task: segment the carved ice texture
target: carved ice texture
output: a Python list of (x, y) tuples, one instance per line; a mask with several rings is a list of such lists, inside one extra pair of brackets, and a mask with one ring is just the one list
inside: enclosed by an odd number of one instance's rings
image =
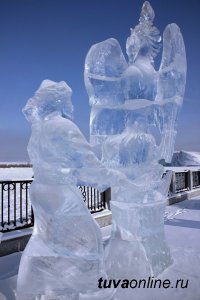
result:
[[(86, 178), (89, 185), (93, 185), (93, 181), (97, 182), (97, 175), (104, 171), (84, 137), (72, 120), (73, 108), (71, 101), (71, 90), (65, 82), (58, 83), (48, 80), (44, 80), (39, 88), (31, 99), (29, 99), (23, 111), (28, 121), (32, 122), (32, 133), (28, 147), (28, 151), (34, 172), (34, 181), (31, 186), (30, 191), (31, 202), (34, 210), (35, 223), (32, 236), (22, 255), (18, 277), (17, 300), (42, 299), (82, 299), (82, 295), (87, 295), (87, 299), (102, 299), (102, 297), (96, 298), (98, 280), (101, 276), (105, 276), (103, 262), (103, 247), (100, 229), (87, 209), (77, 185)], [(107, 293), (104, 298), (107, 299)]]
[(154, 60), (161, 47), (161, 37), (158, 29), (153, 25), (154, 17), (154, 12), (148, 1), (143, 4), (138, 26), (131, 30), (131, 36), (127, 39), (126, 48), (128, 59), (127, 63), (117, 40), (111, 38), (92, 46), (87, 55), (85, 65), (85, 83), (91, 104), (90, 131), (90, 138), (92, 147), (103, 164), (108, 168), (117, 170), (127, 177), (123, 185), (114, 184), (111, 188), (112, 194), (111, 204), (113, 225), (111, 237), (106, 248), (106, 262), (108, 274), (115, 278), (129, 278), (153, 275), (157, 275), (170, 265), (172, 261), (168, 247), (165, 240), (163, 215), (165, 206), (165, 201), (170, 181), (170, 173), (162, 178), (164, 170), (161, 164), (163, 160), (170, 162), (174, 147), (178, 113), (182, 104), (184, 93), (186, 77), (186, 59), (184, 43), (179, 27), (175, 24), (167, 25), (163, 35), (163, 48), (161, 64), (157, 72), (154, 67)]

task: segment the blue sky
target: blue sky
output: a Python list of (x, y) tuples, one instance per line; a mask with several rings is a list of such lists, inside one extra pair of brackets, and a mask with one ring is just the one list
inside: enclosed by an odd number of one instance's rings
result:
[[(31, 97), (43, 79), (49, 79), (57, 81), (64, 80), (69, 84), (73, 91), (73, 101), (75, 113), (75, 121), (87, 137), (89, 136), (89, 117), (90, 109), (86, 92), (84, 85), (83, 74), (85, 57), (91, 45), (111, 37), (118, 39), (124, 52), (126, 40), (130, 33), (130, 27), (134, 27), (138, 22), (140, 12), (143, 1), (136, 0), (25, 0), (0, 0), (0, 161), (24, 161), (28, 160), (26, 149), (30, 132), (30, 125), (25, 119), (21, 111), (28, 98)], [(181, 0), (151, 0), (156, 15), (155, 24), (162, 32), (167, 24), (174, 22), (178, 24), (183, 34), (186, 46), (188, 66), (187, 83), (184, 104), (179, 120), (178, 133), (176, 143), (176, 150), (183, 149), (187, 150), (200, 151), (200, 62), (199, 58), (200, 50), (200, 0), (185, 1)]]

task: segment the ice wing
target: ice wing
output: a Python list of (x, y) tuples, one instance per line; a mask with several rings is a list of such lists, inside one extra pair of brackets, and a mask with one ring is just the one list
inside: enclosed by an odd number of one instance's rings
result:
[(185, 47), (182, 35), (179, 28), (176, 24), (169, 24), (166, 28), (163, 35), (163, 51), (161, 65), (158, 74), (157, 100), (162, 100), (167, 99), (172, 97), (176, 97), (176, 101), (181, 101), (184, 95), (186, 79), (186, 69), (187, 71), (186, 58)]
[(162, 159), (165, 159), (166, 162), (170, 162), (173, 154), (176, 134), (177, 121), (178, 113), (182, 104), (185, 89), (186, 77), (186, 56), (184, 43), (182, 35), (179, 28), (176, 24), (171, 24), (166, 27), (164, 32), (163, 39), (163, 51), (161, 65), (158, 74), (158, 81), (156, 101), (162, 101), (163, 105), (159, 110), (158, 116), (160, 130), (162, 138), (160, 146), (160, 154)]
[(123, 103), (124, 99), (123, 93), (121, 87), (121, 74), (125, 71), (127, 67), (127, 63), (125, 59), (120, 46), (117, 40), (111, 38), (99, 43), (92, 46), (87, 55), (85, 63), (85, 75), (84, 73), (86, 87), (90, 100), (91, 105), (109, 105)]

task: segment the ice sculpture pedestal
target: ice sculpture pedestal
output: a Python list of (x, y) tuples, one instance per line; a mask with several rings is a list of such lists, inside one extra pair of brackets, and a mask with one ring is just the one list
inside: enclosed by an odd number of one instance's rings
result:
[[(106, 264), (109, 277), (112, 278), (117, 274), (118, 278), (132, 278), (134, 273), (134, 278), (146, 278), (150, 276), (156, 276), (172, 263), (169, 249), (165, 241), (163, 219), (165, 204), (162, 200), (160, 203), (137, 204), (112, 201), (111, 203), (112, 215), (112, 230), (111, 237), (106, 249)], [(112, 197), (114, 198), (114, 193), (112, 193)]]

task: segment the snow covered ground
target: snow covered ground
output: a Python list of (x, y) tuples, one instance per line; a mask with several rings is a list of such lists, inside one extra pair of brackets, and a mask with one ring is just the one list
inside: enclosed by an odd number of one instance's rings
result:
[(27, 180), (31, 179), (33, 175), (33, 171), (32, 168), (28, 167), (29, 168), (25, 167), (22, 168), (18, 167), (14, 168), (15, 167), (11, 168), (0, 168), (0, 181), (7, 180)]
[[(172, 266), (166, 270), (159, 278), (170, 280), (173, 286), (177, 279), (183, 279), (185, 284), (188, 279), (188, 288), (174, 288), (176, 287), (166, 289), (162, 288), (157, 288), (153, 289), (147, 288), (125, 289), (117, 291), (119, 299), (142, 300), (200, 300), (200, 196), (174, 205), (166, 207), (165, 218), (165, 225), (166, 235), (173, 257), (174, 262)], [(0, 258), (0, 300), (15, 300), (15, 294), (17, 274), (21, 253), (16, 253), (11, 255)], [(110, 233), (110, 226), (101, 229), (104, 237), (108, 237)], [(133, 279), (134, 277), (134, 269), (133, 271)]]
[(172, 161), (171, 165), (174, 166), (196, 166), (200, 167), (200, 152), (193, 152), (185, 151), (181, 150), (180, 152), (175, 152), (173, 155)]

